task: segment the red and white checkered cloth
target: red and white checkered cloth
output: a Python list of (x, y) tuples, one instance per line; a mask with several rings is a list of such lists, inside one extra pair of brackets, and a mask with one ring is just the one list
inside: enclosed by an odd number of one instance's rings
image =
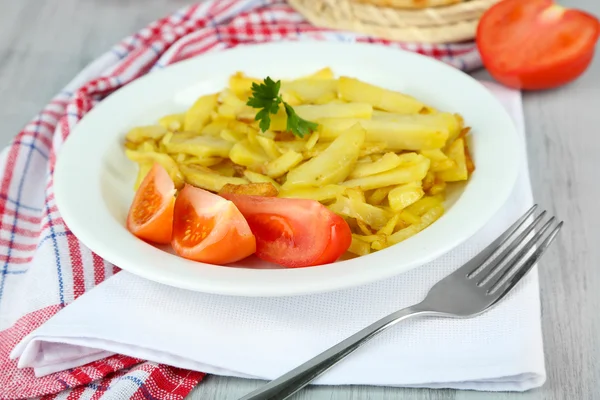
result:
[(114, 398), (144, 398), (183, 399), (202, 378), (204, 374), (117, 355), (81, 367), (39, 378), (35, 377), (32, 369), (17, 369), (17, 360), (9, 360), (9, 353), (21, 339), (88, 290), (119, 271), (117, 267), (109, 264), (78, 241), (64, 224), (55, 204), (53, 188), (53, 172), (57, 154), (69, 133), (84, 115), (107, 95), (140, 76), (178, 61), (204, 53), (231, 48), (243, 44), (285, 39), (290, 40), (329, 40), (375, 42), (414, 51), (440, 59), (458, 68), (469, 71), (482, 65), (474, 42), (448, 45), (428, 45), (396, 43), (351, 33), (327, 30), (312, 26), (282, 0), (205, 0), (151, 24), (140, 32), (125, 39), (85, 69), (32, 120), (0, 155), (0, 364), (0, 399), (14, 399), (32, 397), (80, 399), (97, 399), (104, 395)]

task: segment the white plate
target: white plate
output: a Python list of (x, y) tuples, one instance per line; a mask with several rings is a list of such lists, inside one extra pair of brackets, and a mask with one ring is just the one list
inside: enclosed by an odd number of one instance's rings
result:
[[(73, 233), (94, 252), (123, 269), (151, 280), (186, 289), (221, 294), (251, 296), (282, 296), (328, 291), (363, 284), (395, 275), (427, 263), (452, 249), (473, 235), (487, 222), (506, 200), (515, 182), (523, 151), (511, 120), (499, 102), (480, 83), (458, 70), (427, 57), (377, 45), (319, 42), (285, 42), (241, 47), (184, 61), (136, 80), (108, 97), (82, 119), (63, 146), (55, 170), (55, 194), (60, 213)], [(447, 212), (426, 230), (403, 242), (370, 255), (316, 267), (293, 269), (274, 268), (251, 258), (232, 266), (219, 266), (188, 261), (137, 239), (126, 230), (125, 221), (132, 198), (136, 166), (124, 156), (122, 142), (125, 132), (136, 125), (154, 123), (160, 115), (185, 110), (201, 94), (223, 90), (230, 75), (238, 70), (257, 77), (292, 78), (307, 74), (329, 65), (337, 75), (343, 74), (410, 94), (442, 110), (461, 113), (472, 130), (472, 153), (477, 168), (468, 183), (448, 197)]]

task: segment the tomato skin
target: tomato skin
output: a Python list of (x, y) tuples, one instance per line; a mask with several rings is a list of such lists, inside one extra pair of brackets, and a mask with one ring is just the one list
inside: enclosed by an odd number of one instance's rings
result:
[(174, 196), (176, 191), (175, 186), (167, 171), (156, 162), (141, 183), (133, 199), (127, 218), (127, 229), (139, 238), (149, 242), (160, 244), (167, 244), (171, 242), (173, 214), (175, 200)]
[(333, 225), (331, 228), (331, 239), (325, 251), (316, 262), (317, 265), (326, 264), (334, 262), (350, 247), (352, 239), (352, 232), (347, 222), (340, 216), (334, 213), (331, 217), (331, 221)]
[(205, 190), (186, 184), (177, 197), (175, 202), (173, 224), (173, 232), (171, 244), (177, 254), (191, 260), (214, 264), (223, 265), (235, 262), (245, 258), (254, 253), (256, 249), (256, 240), (243, 216), (233, 203)]
[(346, 222), (317, 201), (302, 199), (296, 199), (228, 194), (222, 196), (232, 201), (245, 217), (257, 241), (256, 255), (261, 259), (291, 268), (314, 266), (336, 261), (348, 248), (351, 240), (350, 229)]
[(588, 68), (593, 58), (596, 43), (600, 37), (600, 22), (596, 17), (579, 10), (565, 9), (557, 5), (551, 0), (503, 0), (488, 9), (482, 17), (478, 25), (476, 39), (483, 63), (493, 77), (499, 82), (509, 87), (526, 90), (538, 90), (555, 88), (574, 81)]

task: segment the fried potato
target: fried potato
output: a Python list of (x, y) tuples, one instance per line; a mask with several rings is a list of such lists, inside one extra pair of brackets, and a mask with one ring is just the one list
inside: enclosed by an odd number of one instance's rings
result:
[(444, 210), (443, 205), (439, 205), (432, 208), (425, 213), (421, 218), (420, 222), (411, 225), (406, 228), (402, 229), (391, 235), (387, 239), (389, 244), (396, 244), (407, 239), (412, 236), (413, 236), (427, 227), (437, 220), (443, 214)]
[(265, 153), (263, 149), (259, 146), (251, 144), (248, 139), (245, 139), (235, 144), (234, 144), (229, 153), (229, 158), (236, 164), (255, 169), (259, 169), (263, 165), (269, 161), (269, 157)]
[[(189, 157), (177, 162), (180, 164), (191, 165), (197, 165), (206, 167), (210, 167), (218, 164), (222, 162), (225, 158), (217, 157)], [(176, 155), (184, 155), (182, 152)]]
[(366, 255), (370, 253), (370, 244), (364, 241), (360, 238), (359, 239), (358, 235), (353, 234), (351, 243), (348, 252), (361, 256)]
[(245, 178), (252, 183), (269, 183), (273, 185), (279, 192), (280, 189), (280, 185), (276, 181), (269, 177), (265, 175), (252, 171), (245, 169), (242, 174)]
[(431, 163), (430, 170), (433, 172), (439, 172), (447, 170), (453, 168), (456, 164), (440, 149), (431, 149), (429, 150), (422, 150), (420, 153), (424, 156), (430, 159)]
[(293, 186), (315, 186), (317, 187), (329, 184), (342, 182), (349, 174), (353, 168), (359, 155), (360, 149), (364, 141), (365, 134), (364, 130), (359, 125), (355, 125), (342, 134), (327, 147), (322, 153), (306, 162), (288, 173), (286, 182), (283, 186), (285, 190)]
[(153, 163), (149, 162), (141, 162), (139, 163), (138, 164), (138, 172), (135, 183), (134, 184), (134, 190), (138, 191), (137, 190), (141, 184), (141, 183), (151, 169), (152, 169)]
[(228, 127), (230, 120), (221, 118), (212, 121), (202, 128), (201, 133), (202, 135), (215, 136), (220, 136), (221, 132)]
[(439, 178), (444, 181), (449, 182), (462, 181), (467, 180), (469, 175), (467, 165), (464, 142), (464, 138), (459, 138), (452, 143), (446, 152), (447, 156), (455, 163), (454, 167), (440, 172), (438, 174)]
[(365, 202), (351, 200), (345, 196), (338, 196), (333, 204), (328, 206), (330, 210), (340, 215), (347, 217), (355, 218), (364, 222), (375, 230), (378, 230), (384, 227), (391, 216), (389, 212), (379, 207), (373, 206)]
[(180, 165), (181, 171), (185, 177), (185, 181), (194, 186), (217, 193), (227, 184), (240, 185), (248, 183), (248, 181), (243, 178), (223, 176), (207, 168), (198, 166)]
[(371, 118), (372, 112), (372, 107), (370, 104), (357, 102), (355, 103), (333, 104), (311, 105), (300, 105), (293, 108), (301, 118), (311, 121), (317, 121), (323, 118), (348, 118), (367, 119)]
[(424, 191), (421, 185), (421, 182), (413, 182), (398, 186), (391, 190), (388, 195), (388, 199), (390, 207), (393, 211), (398, 212), (419, 200), (424, 196)]
[(202, 96), (186, 111), (184, 121), (184, 131), (200, 133), (202, 129), (210, 120), (211, 113), (217, 105), (217, 100), (218, 94), (210, 94)]
[(228, 157), (233, 145), (232, 143), (220, 138), (209, 136), (198, 136), (190, 138), (178, 138), (174, 135), (169, 142), (165, 146), (168, 153), (183, 153), (199, 157)]
[(278, 195), (278, 191), (276, 187), (270, 183), (249, 183), (247, 184), (242, 184), (238, 185), (232, 184), (226, 184), (220, 189), (218, 193), (219, 195), (228, 194), (236, 194), (256, 196), (269, 197), (275, 197)]
[(174, 183), (176, 188), (180, 188), (184, 185), (185, 181), (184, 177), (181, 172), (179, 167), (172, 157), (167, 154), (149, 151), (145, 152), (126, 150), (125, 153), (129, 159), (140, 164), (145, 163), (153, 164), (156, 163), (160, 164), (168, 173)]
[(136, 127), (127, 132), (125, 138), (127, 142), (139, 144), (147, 140), (157, 140), (161, 139), (164, 135), (168, 133), (168, 129), (161, 125), (151, 125), (145, 126)]
[(338, 81), (338, 90), (341, 97), (348, 101), (360, 101), (369, 103), (375, 108), (396, 113), (409, 114), (417, 113), (426, 105), (414, 98), (405, 94), (375, 86), (351, 77), (341, 76)]
[(420, 159), (413, 162), (404, 163), (394, 169), (374, 175), (348, 180), (342, 183), (343, 186), (352, 187), (359, 187), (363, 190), (368, 190), (417, 181), (422, 180), (426, 175), (429, 167), (430, 161), (425, 157), (418, 155)]
[(302, 103), (314, 103), (318, 101), (321, 105), (326, 101), (337, 98), (337, 80), (333, 79), (315, 79), (310, 78), (306, 79), (300, 79), (281, 83), (281, 90), (285, 93), (293, 95)]
[(321, 139), (326, 140), (331, 140), (336, 137), (343, 131), (354, 124), (358, 123), (366, 130), (366, 140), (374, 142), (386, 142), (388, 150), (413, 150), (434, 149), (443, 148), (448, 137), (448, 130), (439, 128), (434, 126), (422, 125), (413, 122), (407, 123), (397, 122), (393, 120), (379, 119), (335, 118), (324, 118), (319, 121), (319, 125), (318, 129)]
[(374, 162), (367, 163), (357, 164), (354, 169), (349, 176), (350, 179), (358, 178), (366, 176), (373, 175), (393, 169), (397, 167), (402, 163), (402, 159), (394, 153), (386, 153), (383, 157), (378, 160)]
[(249, 77), (244, 74), (238, 71), (237, 73), (231, 76), (229, 80), (229, 87), (237, 96), (242, 97), (246, 96), (251, 91), (251, 87), (252, 83), (257, 83), (261, 82), (258, 79)]
[(279, 158), (282, 154), (277, 147), (274, 140), (263, 136), (258, 135), (254, 137), (258, 144), (263, 150), (268, 157), (272, 160)]
[(330, 184), (317, 188), (308, 187), (300, 188), (294, 188), (287, 190), (283, 190), (279, 192), (279, 197), (286, 198), (295, 198), (310, 199), (322, 202), (334, 200), (345, 192), (346, 188), (339, 185)]
[(376, 206), (381, 204), (387, 197), (390, 190), (394, 188), (393, 186), (389, 186), (387, 187), (382, 187), (374, 190), (367, 198), (368, 203)]
[(158, 123), (162, 126), (169, 131), (176, 132), (180, 131), (183, 129), (185, 118), (185, 113), (180, 113), (174, 114), (167, 115), (159, 119)]
[(267, 163), (263, 170), (266, 175), (272, 178), (276, 178), (280, 177), (284, 175), (293, 168), (302, 162), (303, 158), (302, 154), (290, 150), (282, 155), (276, 159)]
[(407, 207), (406, 211), (413, 215), (421, 217), (428, 211), (433, 208), (439, 206), (443, 204), (443, 198), (438, 195), (434, 196), (427, 196), (423, 197), (419, 200), (413, 204)]

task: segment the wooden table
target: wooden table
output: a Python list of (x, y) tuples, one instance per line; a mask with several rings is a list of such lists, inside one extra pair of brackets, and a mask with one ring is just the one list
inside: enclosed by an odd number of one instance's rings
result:
[[(544, 387), (522, 394), (410, 389), (356, 386), (308, 388), (294, 398), (315, 400), (390, 399), (466, 400), (471, 399), (505, 400), (514, 399), (575, 400), (600, 398), (600, 243), (600, 184), (598, 176), (600, 169), (600, 55), (580, 80), (565, 87), (550, 91), (524, 94), (530, 169), (536, 201), (566, 221), (562, 234), (541, 263), (541, 289), (544, 341), (548, 378)], [(0, 143), (3, 147), (36, 112), (79, 71), (121, 38), (141, 28), (151, 21), (193, 1), (190, 0), (18, 0), (0, 0)], [(259, 381), (217, 377), (209, 377), (195, 389), (189, 398), (212, 400), (235, 399), (263, 384)], [(562, 0), (563, 5), (581, 8), (600, 16), (600, 2), (596, 0)], [(473, 74), (480, 79), (488, 76), (484, 70)]]

